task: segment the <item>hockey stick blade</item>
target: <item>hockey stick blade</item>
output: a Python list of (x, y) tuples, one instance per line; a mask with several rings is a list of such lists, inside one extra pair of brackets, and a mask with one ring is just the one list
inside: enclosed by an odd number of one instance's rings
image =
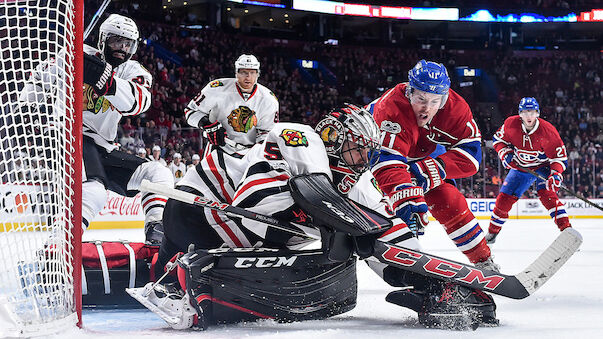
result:
[(389, 265), (441, 280), (450, 281), (472, 288), (515, 299), (523, 299), (532, 294), (557, 272), (578, 249), (582, 242), (582, 237), (579, 232), (572, 228), (566, 228), (542, 254), (523, 271), (515, 275), (508, 275), (485, 269), (481, 269), (473, 266), (443, 258), (422, 252), (378, 241), (375, 244), (375, 253), (367, 260), (376, 260)]

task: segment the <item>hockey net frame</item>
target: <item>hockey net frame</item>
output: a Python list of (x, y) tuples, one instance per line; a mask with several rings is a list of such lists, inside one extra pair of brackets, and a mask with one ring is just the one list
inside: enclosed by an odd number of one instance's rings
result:
[(83, 0), (0, 0), (0, 196), (0, 337), (45, 335), (81, 325), (81, 233), (82, 129), (82, 98)]

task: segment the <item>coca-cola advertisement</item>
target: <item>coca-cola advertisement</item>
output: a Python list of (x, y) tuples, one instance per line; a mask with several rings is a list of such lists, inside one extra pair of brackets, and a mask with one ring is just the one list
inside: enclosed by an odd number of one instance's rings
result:
[(89, 228), (97, 229), (110, 228), (142, 228), (144, 224), (144, 213), (141, 204), (141, 195), (140, 193), (133, 197), (127, 197), (119, 195), (111, 191), (107, 191), (107, 201), (104, 207), (97, 216), (91, 223)]

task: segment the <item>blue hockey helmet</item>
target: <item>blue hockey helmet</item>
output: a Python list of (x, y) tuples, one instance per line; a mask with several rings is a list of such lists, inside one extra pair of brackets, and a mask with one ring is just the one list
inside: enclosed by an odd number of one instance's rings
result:
[(408, 72), (409, 86), (415, 89), (430, 93), (442, 95), (447, 95), (451, 84), (446, 68), (443, 64), (430, 61), (421, 60)]
[(532, 97), (525, 97), (521, 99), (521, 100), (518, 107), (518, 112), (524, 111), (527, 110), (536, 110), (540, 114), (540, 110), (539, 105), (536, 99)]

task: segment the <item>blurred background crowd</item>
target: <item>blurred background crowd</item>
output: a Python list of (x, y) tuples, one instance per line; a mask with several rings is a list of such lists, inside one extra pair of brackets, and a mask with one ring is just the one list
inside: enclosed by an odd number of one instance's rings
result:
[[(280, 120), (314, 124), (323, 113), (344, 102), (367, 104), (398, 83), (406, 81), (408, 70), (421, 58), (446, 64), (453, 81), (453, 88), (467, 100), (483, 135), (484, 160), (478, 175), (457, 181), (466, 197), (495, 197), (506, 173), (491, 146), (492, 137), (505, 118), (517, 113), (517, 105), (522, 96), (535, 96), (541, 105), (541, 117), (556, 126), (567, 148), (569, 156), (565, 184), (587, 197), (603, 198), (603, 113), (603, 54), (601, 48), (524, 50), (502, 41), (507, 38), (503, 35), (463, 48), (448, 48), (446, 41), (404, 38), (396, 43), (372, 40), (360, 31), (350, 36), (348, 28), (341, 28), (338, 41), (329, 43), (301, 33), (312, 19), (300, 19), (289, 26), (291, 30), (264, 29), (254, 30), (233, 19), (229, 3), (223, 3), (218, 7), (224, 20), (220, 22), (207, 22), (183, 8), (166, 9), (160, 2), (128, 1), (113, 1), (106, 12), (128, 15), (137, 21), (143, 39), (135, 58), (153, 74), (152, 106), (146, 113), (122, 119), (118, 141), (123, 149), (136, 153), (143, 148), (149, 156), (154, 146), (161, 148), (158, 154), (169, 165), (177, 152), (185, 164), (191, 164), (193, 155), (200, 154), (203, 144), (199, 129), (190, 127), (184, 119), (184, 106), (212, 79), (234, 76), (234, 61), (241, 53), (253, 53), (261, 62), (260, 82), (274, 92), (280, 102)], [(505, 6), (520, 8), (536, 8), (563, 9), (569, 8), (568, 2), (549, 0), (516, 0), (503, 2)], [(458, 66), (469, 66), (482, 72), (481, 78), (466, 78), (456, 72)], [(479, 6), (485, 1), (451, 1), (438, 2), (432, 6), (456, 5)], [(86, 1), (86, 23), (96, 10), (100, 1)], [(313, 60), (321, 67), (309, 70), (299, 66), (299, 60)], [(573, 6), (596, 6), (601, 1), (572, 1)], [(408, 5), (430, 6), (430, 1), (408, 1)], [(94, 46), (98, 37), (93, 33), (86, 42)], [(246, 7), (233, 7), (232, 11), (244, 12)], [(543, 39), (544, 45), (554, 42)]]

